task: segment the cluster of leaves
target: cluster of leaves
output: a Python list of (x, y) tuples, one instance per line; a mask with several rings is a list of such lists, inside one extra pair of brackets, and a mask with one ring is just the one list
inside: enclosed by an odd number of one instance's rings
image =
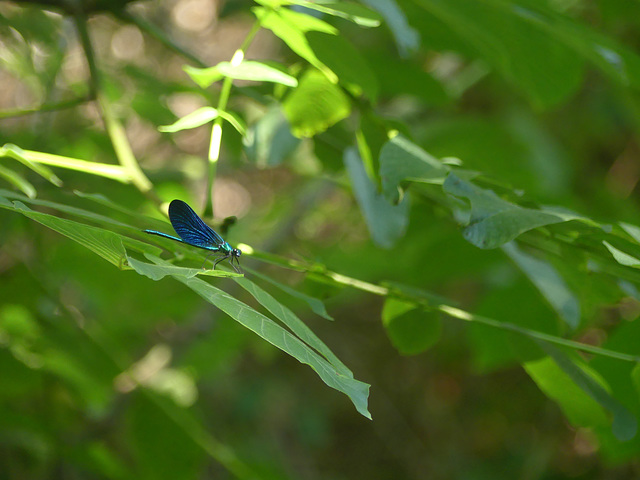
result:
[[(334, 189), (348, 183), (360, 212), (339, 216), (345, 226), (362, 217), (371, 241), (365, 246), (343, 240), (324, 246), (323, 262), (290, 260), (241, 243), (240, 248), (261, 266), (275, 265), (304, 276), (317, 294), (351, 288), (384, 299), (380, 317), (392, 345), (403, 355), (423, 353), (442, 340), (444, 316), (466, 321), (476, 366), (485, 372), (519, 363), (543, 393), (555, 401), (573, 426), (594, 432), (605, 457), (625, 462), (640, 451), (637, 421), (640, 416), (640, 327), (637, 321), (603, 319), (602, 309), (640, 302), (640, 227), (615, 217), (605, 224), (584, 213), (585, 204), (569, 201), (565, 156), (520, 99), (542, 111), (569, 102), (584, 84), (585, 70), (597, 71), (628, 105), (633, 125), (640, 78), (640, 57), (613, 38), (589, 27), (559, 6), (524, 0), (417, 0), (404, 2), (365, 0), (362, 4), (297, 0), (260, 0), (234, 7), (230, 15), (252, 14), (254, 25), (232, 58), (213, 65), (184, 66), (191, 86), (151, 82), (154, 88), (140, 88), (132, 108), (168, 135), (209, 125), (207, 192), (213, 192), (219, 160), (245, 153), (253, 170), (314, 163), (316, 170), (304, 183), (315, 189), (322, 170)], [(278, 275), (247, 267), (244, 275), (186, 267), (202, 256), (187, 246), (143, 235), (145, 226), (170, 232), (169, 224), (139, 213), (159, 199), (162, 177), (150, 180), (139, 165), (108, 93), (118, 74), (106, 75), (95, 55), (82, 11), (74, 19), (89, 66), (90, 80), (76, 100), (61, 102), (56, 109), (95, 98), (107, 133), (87, 151), (94, 152), (107, 137), (119, 165), (82, 160), (55, 141), (47, 142), (54, 153), (31, 150), (33, 142), (14, 132), (0, 151), (2, 157), (20, 162), (24, 169), (0, 166), (0, 175), (21, 193), (0, 189), (0, 206), (16, 226), (3, 232), (7, 243), (22, 241), (24, 225), (15, 218), (26, 217), (76, 242), (116, 267), (110, 280), (137, 273), (135, 293), (126, 303), (140, 301), (144, 293), (167, 294), (182, 285), (253, 333), (314, 370), (325, 384), (347, 395), (359, 413), (369, 418), (368, 389), (287, 304), (297, 301), (320, 316), (331, 320), (323, 301), (278, 279)], [(129, 408), (139, 471), (150, 477), (197, 470), (204, 453), (240, 478), (258, 475), (208, 432), (191, 407), (197, 400), (194, 376), (169, 366), (171, 353), (148, 333), (159, 314), (157, 305), (144, 314), (134, 340), (125, 340), (132, 319), (126, 315), (110, 329), (90, 305), (95, 319), (86, 324), (77, 301), (66, 301), (53, 273), (66, 270), (52, 261), (36, 269), (31, 258), (10, 254), (16, 281), (35, 284), (46, 304), (36, 308), (7, 288), (0, 313), (0, 368), (12, 377), (24, 375), (3, 409), (51, 375), (76, 394), (100, 421), (118, 418), (117, 401), (136, 389), (136, 403)], [(44, 101), (63, 62), (61, 52), (40, 73), (29, 49), (60, 34), (61, 20), (38, 12), (10, 11), (3, 25), (19, 36), (8, 44), (9, 65), (16, 76), (32, 79)], [(491, 250), (501, 251), (499, 264), (527, 281), (498, 282), (477, 305), (458, 305), (456, 297), (436, 288), (455, 276), (470, 276)], [(475, 89), (518, 92), (501, 105), (503, 119), (476, 119), (457, 114), (453, 106), (473, 95)], [(210, 103), (170, 123), (166, 107), (147, 108), (156, 93), (188, 91), (199, 95)], [(84, 467), (114, 478), (129, 478), (125, 464), (104, 442), (88, 443)], [(289, 48), (285, 62), (245, 60), (254, 36), (266, 28)], [(167, 436), (153, 437), (159, 428), (151, 410), (165, 419), (159, 426), (188, 440), (163, 465), (153, 463)], [(45, 433), (4, 415), (5, 428), (31, 432), (32, 442), (47, 445), (42, 458), (53, 458)], [(212, 358), (209, 347), (221, 348), (224, 326), (201, 345), (206, 364)], [(187, 326), (196, 302), (187, 296), (188, 309), (170, 313)], [(141, 19), (123, 11), (117, 15), (158, 37)], [(41, 258), (66, 258), (57, 249), (38, 244)], [(61, 168), (75, 192), (68, 195), (51, 167)], [(436, 124), (421, 118), (429, 108), (442, 111)], [(50, 27), (38, 31), (23, 22), (31, 17)], [(130, 69), (131, 78), (141, 85), (148, 80), (140, 70)], [(207, 371), (186, 354), (183, 366)], [(582, 341), (591, 331), (602, 334), (597, 343)], [(230, 293), (217, 287), (220, 277), (228, 278)], [(543, 205), (548, 199), (566, 200), (562, 207)], [(170, 261), (161, 259), (161, 246), (174, 253)], [(79, 323), (58, 326), (60, 314)], [(427, 73), (424, 63), (442, 69), (438, 75)], [(457, 65), (455, 74), (445, 73), (447, 60)], [(83, 275), (67, 266), (79, 285)], [(105, 291), (97, 302), (110, 305)], [(85, 447), (75, 446), (66, 455), (72, 456)], [(343, 271), (333, 271), (325, 265), (342, 265)], [(6, 117), (29, 112), (7, 110)], [(167, 36), (162, 41), (181, 51)], [(456, 263), (448, 256), (467, 255)], [(212, 214), (211, 197), (204, 212)], [(125, 208), (129, 200), (141, 208)], [(234, 81), (251, 82), (234, 88)]]

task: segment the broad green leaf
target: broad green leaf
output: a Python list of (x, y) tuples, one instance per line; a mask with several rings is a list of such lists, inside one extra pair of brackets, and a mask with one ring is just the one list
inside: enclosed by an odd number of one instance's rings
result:
[(525, 93), (533, 104), (542, 108), (549, 107), (564, 100), (578, 89), (583, 77), (583, 60), (548, 30), (542, 27), (536, 18), (529, 18), (515, 2), (506, 2), (499, 0), (490, 0), (479, 2), (475, 0), (416, 0), (421, 15), (428, 17), (421, 31), (427, 44), (436, 44), (435, 48), (460, 50), (460, 45), (464, 49), (461, 53), (474, 57), (479, 57), (519, 89)]
[(379, 160), (383, 194), (388, 201), (394, 204), (400, 202), (403, 182), (410, 181), (437, 184), (443, 183), (449, 171), (448, 167), (413, 143), (398, 134), (386, 143), (381, 150)]
[(297, 88), (288, 95), (283, 104), (283, 109), (294, 135), (300, 137), (311, 137), (325, 130), (350, 115), (351, 106), (350, 101), (338, 86), (333, 83), (320, 71), (313, 69), (309, 69), (304, 74)]
[(407, 57), (419, 48), (420, 41), (420, 35), (418, 31), (410, 26), (408, 22), (405, 14), (394, 0), (363, 0), (363, 3), (381, 14), (393, 35), (401, 57)]
[[(310, 366), (328, 386), (346, 394), (351, 400), (359, 413), (366, 417), (371, 418), (367, 408), (369, 385), (358, 381), (340, 372), (322, 356), (296, 336), (292, 334), (266, 316), (214, 286), (200, 279), (181, 276), (173, 276), (178, 280), (210, 303), (226, 313), (232, 318), (270, 343), (299, 361)], [(145, 267), (145, 276), (160, 276), (161, 272), (157, 274), (151, 273), (153, 266), (148, 263)], [(158, 258), (154, 258), (157, 269), (170, 264)]]
[[(41, 164), (31, 161), (28, 157), (27, 153), (18, 146), (11, 144), (6, 144), (0, 148), (0, 157), (9, 157), (17, 160), (39, 175), (41, 176), (54, 185), (58, 187), (62, 185), (62, 180), (58, 177), (47, 167)], [(29, 195), (25, 192), (29, 196)]]
[(579, 23), (567, 15), (561, 15), (537, 2), (521, 0), (516, 8), (508, 8), (506, 4), (495, 3), (501, 8), (517, 16), (541, 31), (555, 41), (568, 47), (576, 54), (591, 62), (610, 78), (624, 87), (640, 87), (640, 56), (610, 36), (605, 35), (583, 23)]
[(171, 133), (187, 129), (195, 128), (203, 125), (213, 120), (219, 116), (219, 112), (216, 108), (205, 106), (198, 109), (186, 115), (170, 125), (159, 126), (158, 130), (162, 132), (167, 132)]
[(464, 238), (477, 247), (485, 249), (495, 248), (514, 239), (522, 233), (535, 228), (579, 218), (575, 215), (563, 213), (554, 213), (522, 207), (499, 198), (493, 191), (480, 188), (460, 178), (453, 174), (449, 174), (443, 185), (444, 191), (455, 196), (467, 198), (471, 204), (471, 213), (469, 222), (463, 233)]
[(282, 8), (275, 11), (268, 8), (260, 7), (254, 7), (252, 10), (260, 22), (263, 27), (269, 29), (289, 46), (289, 48), (325, 74), (333, 83), (337, 82), (337, 76), (325, 65), (320, 61), (311, 48), (305, 36), (306, 32), (312, 32), (316, 31), (336, 35), (338, 34), (338, 30), (334, 27), (323, 21), (302, 13), (294, 12), (285, 8)]
[(344, 85), (355, 95), (365, 94), (373, 103), (377, 99), (379, 88), (375, 75), (362, 55), (342, 36), (313, 31), (307, 33), (306, 37), (311, 48), (319, 60), (330, 68), (338, 77), (340, 84)]
[[(595, 371), (576, 358), (571, 358), (556, 347), (546, 343), (539, 342), (541, 346), (553, 360), (558, 367), (588, 396), (613, 415), (613, 421), (611, 426), (613, 434), (621, 441), (631, 440), (637, 434), (637, 420), (633, 414), (609, 393), (606, 383)], [(570, 404), (565, 406), (571, 408)]]
[(626, 253), (615, 247), (606, 241), (602, 241), (603, 245), (607, 248), (612, 255), (616, 261), (622, 265), (628, 266), (636, 268), (640, 268), (640, 259)]
[(7, 168), (0, 166), (0, 176), (6, 180), (17, 188), (30, 198), (35, 198), (37, 193), (35, 187), (27, 180), (16, 172)]
[(286, 118), (283, 114), (279, 104), (273, 104), (261, 118), (254, 124), (249, 127), (246, 136), (243, 137), (243, 143), (248, 157), (260, 167), (273, 167), (279, 165), (291, 155), (297, 148), (300, 144), (300, 139), (292, 135), (290, 126)]
[(430, 312), (417, 307), (413, 304), (393, 298), (387, 298), (382, 311), (382, 322), (393, 345), (402, 355), (413, 355), (421, 353), (433, 346), (440, 339), (442, 324), (438, 312)]
[(202, 69), (189, 66), (185, 66), (185, 70), (193, 80), (202, 88), (206, 88), (215, 82), (225, 77), (234, 79), (256, 81), (263, 81), (282, 84), (286, 86), (294, 87), (297, 86), (297, 80), (293, 77), (282, 70), (261, 62), (246, 60), (235, 66), (229, 62), (221, 62), (212, 67)]
[(255, 270), (244, 267), (244, 270), (261, 279), (275, 286), (284, 292), (303, 301), (308, 304), (312, 311), (318, 315), (328, 320), (333, 321), (334, 319), (329, 315), (323, 302), (316, 298), (305, 294), (295, 289), (276, 281), (274, 279)]
[(580, 321), (580, 305), (575, 295), (571, 292), (563, 279), (551, 264), (530, 255), (520, 250), (515, 243), (510, 242), (502, 246), (503, 251), (512, 259), (538, 289), (563, 320), (573, 329), (577, 328)]
[(408, 197), (404, 198), (398, 205), (392, 205), (382, 195), (378, 193), (376, 187), (366, 173), (364, 166), (355, 148), (351, 147), (345, 150), (344, 157), (345, 166), (350, 178), (355, 197), (362, 212), (373, 241), (378, 246), (389, 249), (404, 235), (408, 224), (409, 204)]
[(86, 225), (73, 221), (34, 211), (30, 209), (21, 202), (14, 202), (12, 210), (20, 213), (68, 237), (89, 249), (114, 265), (123, 268), (126, 253), (123, 244), (123, 237), (110, 231), (99, 228)]
[[(381, 95), (386, 97), (410, 95), (420, 100), (429, 106), (442, 106), (452, 103), (453, 93), (445, 89), (445, 84), (430, 74), (418, 63), (404, 60), (396, 56), (388, 55), (385, 51), (374, 50), (363, 52), (371, 69), (375, 72), (375, 76)], [(440, 116), (437, 121), (444, 121)]]
[(558, 404), (572, 425), (584, 427), (607, 427), (609, 423), (605, 410), (599, 403), (579, 387), (565, 371), (550, 357), (524, 363), (523, 367), (544, 394)]
[(274, 298), (268, 293), (247, 278), (235, 279), (237, 283), (248, 292), (262, 305), (277, 318), (296, 335), (300, 339), (319, 353), (342, 375), (353, 378), (353, 373), (337, 357), (311, 330), (308, 326), (289, 309)]
[[(152, 280), (157, 281), (167, 276), (190, 278), (200, 275), (219, 277), (241, 277), (242, 274), (220, 270), (206, 269), (188, 268), (171, 265), (166, 265), (160, 266), (146, 263), (127, 256), (127, 263), (138, 273), (152, 279)], [(146, 256), (151, 259), (155, 257), (154, 256)]]

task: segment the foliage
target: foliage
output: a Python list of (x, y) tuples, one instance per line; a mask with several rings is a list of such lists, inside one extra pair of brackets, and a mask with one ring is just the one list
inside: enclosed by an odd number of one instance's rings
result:
[[(44, 478), (59, 475), (94, 478), (629, 478), (639, 474), (640, 362), (640, 210), (632, 194), (640, 177), (636, 159), (640, 112), (639, 3), (507, 0), (365, 0), (354, 2), (271, 0), (218, 3), (202, 0), (139, 3), (46, 2), (50, 12), (24, 2), (0, 5), (1, 77), (6, 87), (0, 97), (1, 190), (0, 393), (1, 470), (10, 478)], [(242, 250), (243, 276), (227, 268), (200, 270), (205, 252), (142, 232), (147, 228), (173, 232), (163, 215), (168, 201), (178, 197), (199, 207), (231, 244)], [(287, 357), (309, 366), (328, 389)]]

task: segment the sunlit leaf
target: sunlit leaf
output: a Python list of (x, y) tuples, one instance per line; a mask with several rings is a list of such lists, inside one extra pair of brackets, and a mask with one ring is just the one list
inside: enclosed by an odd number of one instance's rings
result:
[(62, 180), (58, 177), (47, 167), (41, 164), (32, 161), (28, 158), (28, 154), (18, 146), (11, 144), (4, 144), (0, 149), (0, 157), (9, 157), (17, 160), (39, 175), (41, 176), (51, 183), (56, 186), (62, 186)]
[(219, 116), (219, 113), (217, 109), (212, 107), (202, 107), (179, 119), (171, 125), (159, 126), (158, 130), (162, 132), (175, 132), (187, 129), (195, 128), (203, 125), (213, 120)]
[(294, 135), (301, 137), (310, 137), (324, 131), (350, 114), (351, 105), (347, 97), (338, 86), (329, 81), (323, 73), (314, 69), (310, 69), (303, 76), (297, 88), (288, 95), (283, 104), (283, 109)]
[(261, 23), (262, 27), (269, 29), (282, 40), (296, 53), (325, 74), (334, 84), (337, 80), (336, 75), (325, 65), (320, 61), (311, 48), (305, 36), (306, 32), (322, 32), (335, 35), (338, 34), (338, 30), (334, 27), (323, 21), (312, 16), (282, 8), (276, 11), (262, 7), (254, 7), (252, 10)]
[(13, 185), (21, 191), (30, 198), (35, 198), (36, 194), (36, 190), (34, 186), (27, 180), (16, 172), (7, 168), (0, 166), (0, 176)]

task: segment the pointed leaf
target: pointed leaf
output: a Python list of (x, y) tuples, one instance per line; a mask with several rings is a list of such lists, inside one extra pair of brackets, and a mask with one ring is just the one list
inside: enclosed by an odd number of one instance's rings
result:
[(368, 176), (356, 149), (352, 147), (345, 150), (344, 159), (345, 166), (350, 178), (356, 199), (363, 214), (373, 241), (382, 248), (392, 248), (395, 244), (405, 233), (408, 224), (409, 202), (407, 196), (397, 205), (390, 204), (382, 195), (378, 193), (375, 186)]
[(297, 88), (290, 93), (284, 102), (283, 108), (294, 135), (300, 137), (311, 137), (324, 131), (350, 114), (351, 106), (349, 100), (339, 87), (334, 84), (321, 72), (310, 68), (303, 76)]
[(468, 225), (463, 232), (464, 238), (477, 247), (485, 249), (495, 248), (514, 239), (521, 234), (534, 228), (579, 218), (578, 216), (569, 213), (544, 211), (525, 208), (501, 199), (493, 191), (480, 188), (450, 173), (443, 185), (444, 191), (456, 196), (467, 198), (471, 204), (471, 217)]
[(437, 184), (443, 183), (449, 171), (448, 167), (413, 143), (399, 135), (386, 142), (380, 152), (380, 174), (384, 196), (391, 203), (399, 203), (402, 182), (410, 181)]
[(570, 291), (565, 282), (552, 265), (544, 261), (527, 254), (519, 249), (514, 242), (510, 242), (502, 246), (503, 251), (512, 259), (538, 289), (563, 320), (573, 329), (577, 328), (580, 320), (580, 305), (575, 295)]

